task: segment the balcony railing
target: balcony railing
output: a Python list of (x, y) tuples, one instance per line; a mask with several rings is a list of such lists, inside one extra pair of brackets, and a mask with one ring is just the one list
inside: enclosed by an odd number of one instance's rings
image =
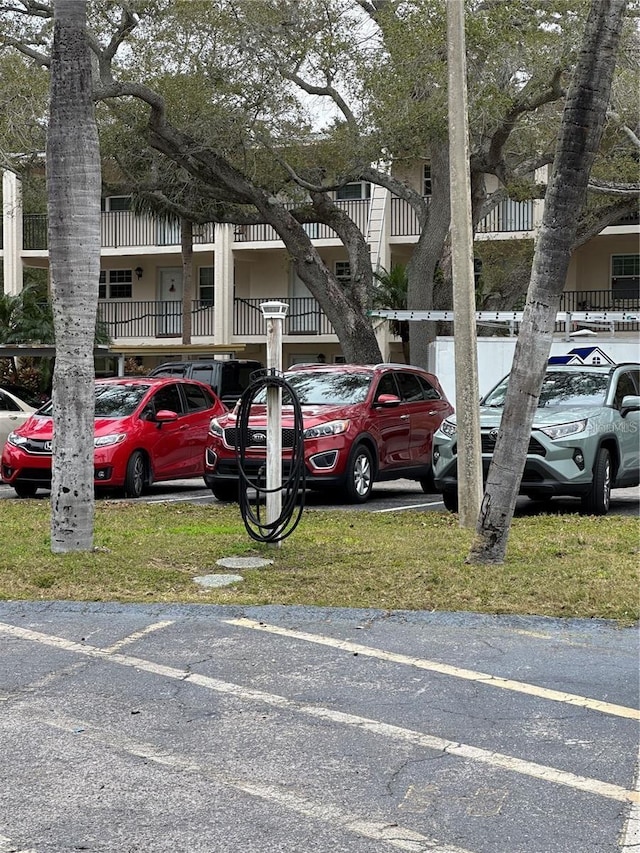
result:
[[(180, 226), (178, 220), (171, 218), (160, 219), (152, 216), (134, 214), (130, 211), (110, 211), (101, 213), (101, 248), (176, 247), (180, 245)], [(478, 226), (478, 233), (496, 233), (529, 231), (533, 229), (533, 201), (515, 202), (506, 200), (497, 207)], [(391, 212), (390, 233), (392, 237), (418, 237), (420, 232), (417, 216), (408, 203), (396, 197), (391, 197)], [(48, 243), (46, 214), (32, 214), (23, 216), (23, 244), (25, 250), (47, 250)], [(273, 228), (266, 224), (238, 225), (234, 227), (234, 241), (239, 244), (250, 243), (279, 242), (280, 238)], [(347, 212), (362, 233), (368, 234), (370, 199), (337, 201), (338, 206)], [(321, 223), (310, 223), (303, 226), (312, 240), (337, 239), (336, 233), (328, 226)], [(215, 239), (215, 223), (194, 226), (194, 245), (212, 244)]]
[[(182, 332), (182, 301), (148, 301), (110, 300), (99, 302), (98, 319), (104, 323), (112, 339), (181, 337)], [(561, 296), (559, 311), (613, 311), (640, 312), (640, 295), (622, 292), (618, 294), (610, 290), (568, 291)], [(284, 335), (331, 335), (336, 332), (314, 297), (277, 298), (289, 305), (283, 329)], [(260, 306), (266, 298), (234, 299), (233, 334), (239, 337), (263, 336), (266, 330)], [(204, 301), (193, 301), (191, 316), (193, 337), (214, 337), (214, 305)], [(640, 322), (615, 324), (616, 331), (640, 331)], [(559, 324), (557, 332), (564, 331), (564, 324)]]
[[(180, 337), (182, 333), (182, 301), (148, 301), (110, 300), (100, 302), (98, 306), (98, 321), (104, 324), (109, 335), (114, 340), (125, 338), (149, 338)], [(192, 335), (214, 337), (214, 306), (208, 301), (193, 301), (191, 313)]]
[[(335, 334), (332, 326), (316, 300), (312, 297), (305, 297), (283, 298), (277, 298), (290, 306), (283, 327), (283, 335), (328, 335)], [(265, 335), (265, 323), (260, 306), (266, 299), (245, 299), (235, 298), (234, 303), (234, 335), (243, 336)]]
[[(561, 297), (559, 311), (579, 312), (626, 312), (640, 315), (640, 291), (631, 287), (627, 290), (617, 290), (565, 291)], [(616, 331), (640, 331), (640, 322), (628, 322), (626, 323), (616, 323), (614, 327)], [(590, 326), (596, 331), (598, 326)], [(555, 330), (562, 331), (559, 325)], [(563, 328), (564, 324), (560, 324)]]
[[(127, 338), (157, 338), (180, 337), (182, 333), (182, 301), (151, 301), (109, 300), (100, 302), (98, 308), (98, 320), (103, 323), (112, 341)], [(316, 300), (312, 297), (282, 298), (290, 306), (283, 330), (285, 335), (334, 335), (333, 328)], [(234, 303), (234, 335), (244, 337), (265, 336), (265, 323), (260, 306), (267, 298), (245, 299), (235, 298)], [(192, 337), (214, 337), (214, 306), (208, 302), (194, 301), (191, 309)]]

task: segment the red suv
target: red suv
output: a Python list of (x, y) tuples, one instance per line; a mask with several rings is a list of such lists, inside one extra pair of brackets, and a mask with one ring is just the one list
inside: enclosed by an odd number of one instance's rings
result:
[[(417, 367), (393, 364), (381, 364), (376, 366), (344, 365), (306, 365), (292, 368), (283, 376), (300, 402), (303, 419), (304, 456), (307, 484), (310, 488), (340, 490), (349, 502), (364, 502), (370, 497), (374, 481), (406, 478), (419, 480), (425, 491), (432, 491), (432, 443), (434, 433), (443, 419), (454, 412), (435, 376)], [(234, 411), (213, 419), (209, 431), (209, 441), (205, 456), (205, 482), (219, 500), (237, 500), (239, 471), (236, 451), (237, 407)], [(248, 423), (248, 443), (244, 455), (244, 472), (255, 481), (262, 476), (266, 455), (266, 396), (264, 392), (255, 396)], [(287, 403), (286, 387), (283, 393), (282, 426), (283, 468), (287, 468), (295, 441), (293, 405)]]
[[(155, 481), (197, 477), (203, 475), (203, 457), (211, 418), (227, 410), (209, 387), (199, 382), (180, 379), (139, 377), (96, 381), (95, 392), (94, 482), (96, 486), (121, 489), (129, 497), (139, 497), (145, 488)], [(32, 497), (39, 488), (51, 488), (53, 434), (52, 403), (48, 402), (21, 426), (9, 435), (3, 451), (1, 468), (2, 480), (12, 486), (19, 497)]]

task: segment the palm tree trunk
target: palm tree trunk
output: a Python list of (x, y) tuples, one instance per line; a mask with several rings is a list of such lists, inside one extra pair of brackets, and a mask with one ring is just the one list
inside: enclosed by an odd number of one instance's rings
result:
[(48, 190), (49, 244), (56, 354), (53, 385), (54, 447), (51, 499), (51, 548), (54, 553), (91, 550), (93, 545), (94, 499), (94, 363), (93, 356), (100, 262), (100, 200), (101, 182), (98, 138), (93, 107), (90, 53), (86, 33), (86, 0), (54, 0), (54, 36), (52, 53), (50, 114), (46, 153)]
[(504, 559), (509, 531), (525, 463), (528, 443), (551, 347), (556, 314), (567, 273), (572, 245), (575, 240), (579, 216), (585, 200), (589, 176), (602, 136), (626, 5), (625, 0), (593, 0), (585, 30), (580, 57), (567, 96), (551, 179), (546, 195), (543, 219), (535, 250), (529, 291), (518, 338), (500, 430), (487, 480), (475, 538), (468, 559), (472, 563), (500, 563)]

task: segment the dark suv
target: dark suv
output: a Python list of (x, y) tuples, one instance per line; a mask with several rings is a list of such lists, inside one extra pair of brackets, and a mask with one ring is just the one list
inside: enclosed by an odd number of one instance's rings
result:
[(211, 387), (215, 393), (227, 407), (232, 408), (243, 392), (249, 386), (251, 374), (262, 368), (262, 364), (255, 360), (231, 359), (212, 359), (208, 360), (177, 362), (169, 362), (159, 365), (150, 372), (149, 376), (178, 377), (197, 380)]
[[(432, 442), (434, 433), (441, 421), (454, 412), (436, 377), (417, 367), (393, 364), (381, 364), (376, 366), (346, 365), (302, 365), (285, 372), (284, 377), (298, 399), (302, 409), (304, 455), (307, 485), (314, 489), (332, 489), (341, 492), (349, 502), (363, 502), (369, 498), (374, 481), (406, 478), (419, 480), (425, 491), (432, 491)], [(211, 420), (208, 445), (205, 455), (205, 483), (220, 500), (235, 500), (238, 493), (238, 463), (236, 453), (237, 419), (234, 411)], [(245, 452), (244, 469), (249, 478), (257, 481), (266, 465), (266, 404), (264, 395), (257, 395), (251, 409), (248, 427), (249, 442)], [(291, 457), (295, 436), (293, 407), (284, 390), (282, 412), (282, 440), (284, 468)]]

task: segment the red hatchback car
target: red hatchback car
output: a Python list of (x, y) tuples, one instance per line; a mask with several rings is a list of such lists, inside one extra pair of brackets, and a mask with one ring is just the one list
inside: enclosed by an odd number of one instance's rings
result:
[[(358, 503), (369, 499), (374, 481), (406, 478), (419, 480), (425, 491), (433, 491), (432, 472), (432, 446), (434, 431), (453, 410), (435, 376), (417, 367), (386, 363), (375, 366), (345, 365), (306, 365), (292, 368), (283, 376), (300, 402), (303, 419), (304, 456), (307, 487), (315, 489), (332, 489), (341, 492), (349, 502)], [(236, 451), (237, 409), (212, 420), (205, 458), (205, 482), (219, 500), (237, 500), (239, 471)], [(244, 456), (244, 472), (255, 482), (266, 463), (266, 404), (263, 396), (256, 395), (249, 417), (248, 442)], [(286, 471), (294, 443), (294, 416), (292, 404), (287, 405), (286, 388), (283, 394), (282, 429), (283, 465)]]
[[(139, 497), (152, 482), (202, 476), (204, 451), (211, 418), (222, 414), (226, 408), (207, 385), (194, 381), (178, 379), (141, 377), (98, 380), (95, 387), (95, 487), (123, 490), (126, 496)], [(39, 488), (51, 488), (53, 434), (52, 405), (50, 401), (29, 418), (20, 428), (9, 434), (2, 456), (1, 480), (12, 486), (19, 497), (32, 497)]]

